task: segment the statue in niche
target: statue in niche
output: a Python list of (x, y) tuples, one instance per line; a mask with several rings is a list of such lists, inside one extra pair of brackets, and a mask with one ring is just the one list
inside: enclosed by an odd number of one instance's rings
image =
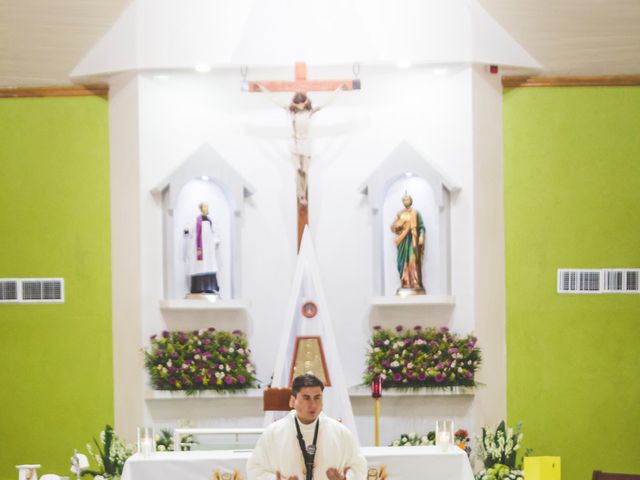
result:
[(400, 279), (400, 286), (395, 295), (404, 296), (425, 294), (422, 276), (422, 265), (424, 260), (425, 240), (425, 228), (421, 214), (412, 207), (412, 197), (405, 193), (402, 198), (402, 202), (405, 208), (398, 213), (391, 227), (392, 232), (396, 235), (395, 242), (397, 249), (397, 267)]
[(187, 242), (187, 257), (189, 264), (190, 286), (190, 293), (186, 298), (197, 298), (202, 296), (219, 294), (219, 288), (217, 278), (218, 265), (217, 260), (217, 251), (220, 240), (212, 220), (209, 215), (209, 208), (207, 203), (200, 203), (198, 207), (201, 213), (197, 216), (195, 228), (185, 228), (185, 235)]

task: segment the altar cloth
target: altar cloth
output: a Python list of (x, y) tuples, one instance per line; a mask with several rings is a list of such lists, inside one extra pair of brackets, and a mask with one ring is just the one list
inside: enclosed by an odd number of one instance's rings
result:
[[(239, 471), (242, 479), (246, 480), (246, 462), (252, 450), (213, 450), (207, 451), (173, 452), (157, 452), (145, 457), (137, 453), (125, 462), (122, 480), (210, 480), (213, 472), (217, 469), (221, 473)], [(379, 469), (383, 464), (386, 468), (389, 480), (473, 480), (473, 473), (466, 453), (457, 447), (451, 447), (446, 453), (433, 446), (406, 447), (362, 447), (361, 450), (371, 468)]]

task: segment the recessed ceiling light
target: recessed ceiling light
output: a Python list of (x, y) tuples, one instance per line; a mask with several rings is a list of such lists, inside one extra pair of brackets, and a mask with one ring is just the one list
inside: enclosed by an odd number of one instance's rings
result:
[(397, 68), (402, 69), (407, 69), (411, 67), (412, 63), (409, 59), (405, 58), (401, 58), (397, 60), (396, 64)]
[(208, 176), (204, 175), (206, 176), (201, 176), (201, 178), (203, 181), (207, 181), (209, 180), (209, 176)]
[(447, 73), (447, 69), (444, 67), (434, 68), (434, 73), (437, 75), (443, 75)]
[(200, 63), (195, 66), (195, 71), (199, 73), (206, 73), (211, 71), (211, 67), (209, 64), (205, 63)]
[(155, 74), (153, 78), (156, 80), (163, 81), (165, 81), (169, 79), (169, 76), (165, 74), (157, 74), (156, 76)]
[(411, 172), (407, 172), (406, 171), (405, 176), (409, 178), (413, 176), (413, 173)]

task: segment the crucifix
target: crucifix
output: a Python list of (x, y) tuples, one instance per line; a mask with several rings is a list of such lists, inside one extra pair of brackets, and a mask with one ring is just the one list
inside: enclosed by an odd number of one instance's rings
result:
[(308, 175), (311, 156), (311, 148), (309, 132), (311, 117), (325, 106), (313, 106), (306, 93), (310, 91), (333, 91), (334, 95), (330, 101), (342, 90), (353, 90), (360, 89), (360, 79), (344, 80), (307, 80), (307, 63), (295, 63), (295, 79), (291, 81), (256, 81), (246, 82), (243, 86), (244, 91), (269, 93), (278, 92), (295, 92), (291, 102), (283, 105), (278, 100), (271, 96), (271, 100), (286, 111), (291, 119), (293, 130), (293, 140), (291, 148), (292, 159), (296, 168), (297, 212), (297, 244), (299, 250), (304, 228), (308, 223)]

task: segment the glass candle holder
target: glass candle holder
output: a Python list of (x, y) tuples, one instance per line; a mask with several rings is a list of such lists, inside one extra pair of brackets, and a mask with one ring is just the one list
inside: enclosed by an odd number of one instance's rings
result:
[(442, 451), (446, 451), (454, 445), (454, 424), (453, 420), (443, 419), (445, 420), (437, 420), (436, 425), (436, 446), (439, 447)]
[(156, 448), (155, 437), (155, 433), (153, 427), (138, 427), (137, 432), (137, 452), (144, 456), (148, 456), (155, 452)]

